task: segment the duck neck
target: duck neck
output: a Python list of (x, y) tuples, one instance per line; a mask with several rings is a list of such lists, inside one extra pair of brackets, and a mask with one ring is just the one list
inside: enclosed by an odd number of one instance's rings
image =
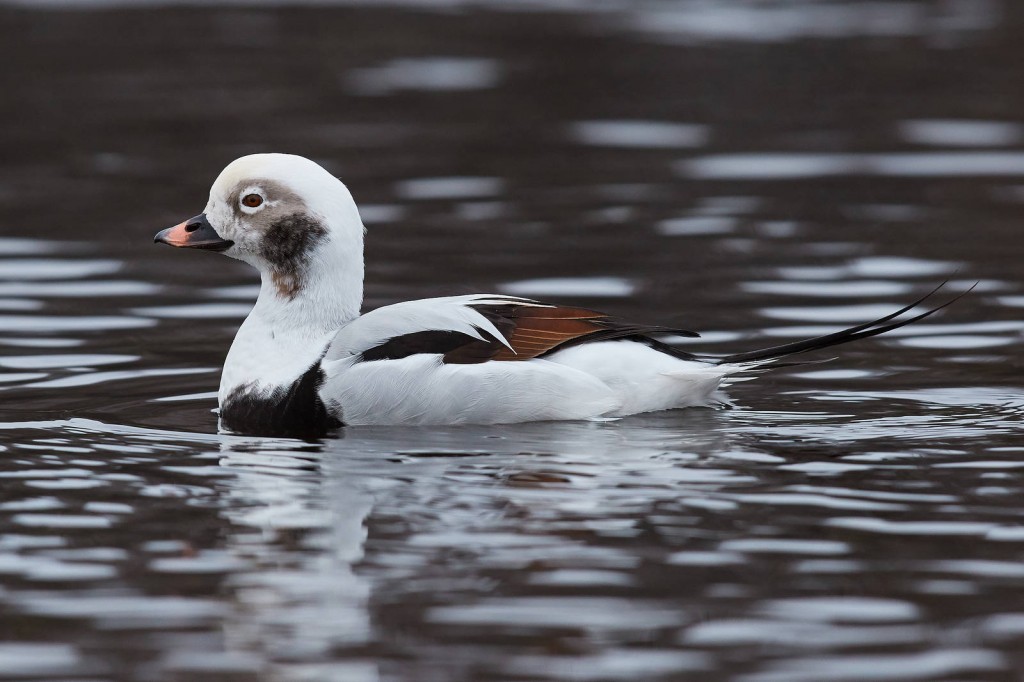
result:
[[(355, 247), (321, 253), (304, 268), (300, 274), (285, 277), (275, 272), (262, 272), (260, 294), (250, 316), (259, 319), (263, 326), (274, 334), (286, 337), (318, 337), (332, 333), (359, 316), (362, 302), (364, 269), (362, 243)], [(296, 281), (287, 277), (300, 277)]]
[(222, 408), (236, 391), (272, 394), (291, 386), (317, 364), (325, 349), (339, 329), (359, 316), (362, 297), (363, 273), (362, 246), (361, 241), (344, 250), (311, 258), (301, 272), (300, 286), (285, 288), (273, 272), (263, 272), (260, 294), (253, 309), (241, 326), (229, 350), (222, 375), (219, 395)]

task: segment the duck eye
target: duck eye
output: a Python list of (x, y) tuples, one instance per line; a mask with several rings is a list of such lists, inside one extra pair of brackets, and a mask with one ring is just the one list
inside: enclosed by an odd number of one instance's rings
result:
[(253, 193), (245, 195), (242, 199), (242, 204), (247, 207), (251, 208), (255, 208), (259, 206), (263, 203), (263, 198), (258, 194)]

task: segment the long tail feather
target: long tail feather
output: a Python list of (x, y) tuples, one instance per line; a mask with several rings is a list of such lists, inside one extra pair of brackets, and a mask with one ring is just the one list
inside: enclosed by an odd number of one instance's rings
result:
[(910, 317), (898, 320), (896, 318), (920, 306), (945, 286), (948, 280), (940, 284), (931, 291), (912, 303), (890, 314), (876, 320), (858, 325), (833, 333), (813, 338), (728, 356), (715, 360), (718, 365), (767, 361), (830, 347), (881, 334), (926, 319), (960, 299), (976, 287), (976, 283), (950, 300), (940, 305)]

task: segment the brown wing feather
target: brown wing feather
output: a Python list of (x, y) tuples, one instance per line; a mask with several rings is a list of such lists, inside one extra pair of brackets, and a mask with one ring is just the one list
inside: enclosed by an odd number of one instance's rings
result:
[(503, 346), (495, 344), (492, 360), (503, 361), (527, 360), (541, 356), (566, 346), (593, 341), (643, 337), (652, 334), (663, 334), (668, 333), (687, 336), (698, 336), (692, 332), (659, 326), (629, 324), (616, 321), (604, 313), (587, 309), (556, 306), (528, 305), (483, 305), (474, 307), (494, 323), (504, 334), (514, 352)]
[[(504, 347), (497, 352), (492, 359), (497, 360), (526, 360), (536, 357), (570, 341), (598, 332), (604, 329), (594, 321), (608, 316), (587, 311), (574, 311), (572, 316), (561, 309), (533, 309), (517, 308), (517, 315), (513, 316), (515, 326), (508, 340), (515, 353)], [(589, 313), (586, 317), (574, 315), (583, 312)], [(545, 312), (554, 313), (548, 317)]]
[(487, 305), (472, 306), (490, 320), (513, 348), (514, 352), (496, 339), (485, 341), (473, 341), (448, 352), (443, 356), (446, 363), (474, 363), (488, 360), (507, 361), (528, 360), (542, 355), (563, 344), (606, 329), (595, 322), (608, 318), (605, 314), (591, 310), (564, 307), (527, 305)]
[[(612, 319), (605, 313), (579, 308), (509, 303), (472, 305), (472, 307), (492, 322), (514, 350), (509, 349), (497, 339), (475, 340), (444, 353), (444, 363), (476, 363), (488, 361), (523, 361), (542, 356), (564, 346), (593, 341), (645, 337), (650, 334), (673, 334), (687, 336), (698, 336), (692, 332), (666, 327), (620, 323)], [(677, 353), (665, 346), (664, 352)], [(650, 344), (655, 344), (655, 340), (647, 339)]]

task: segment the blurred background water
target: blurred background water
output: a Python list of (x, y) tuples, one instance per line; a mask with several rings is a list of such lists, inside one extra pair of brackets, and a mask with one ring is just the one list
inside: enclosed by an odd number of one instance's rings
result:
[[(47, 0), (0, 1), (0, 674), (0, 679), (100, 681), (653, 680), (1017, 680), (1024, 672), (1024, 568), (1021, 217), (1024, 206), (1024, 20), (1011, 0), (792, 1), (620, 0), (185, 3)], [(735, 409), (675, 411), (610, 422), (450, 428), (352, 428), (320, 443), (216, 435), (215, 392), (224, 353), (257, 292), (254, 272), (212, 254), (174, 252), (151, 244), (155, 231), (202, 211), (211, 179), (235, 156), (271, 149), (309, 155), (349, 183), (368, 226), (367, 307), (418, 297), (492, 290), (599, 308), (634, 320), (698, 329), (697, 351), (738, 351), (824, 332), (887, 313), (944, 279), (979, 287), (939, 318), (837, 351), (834, 362), (778, 372), (730, 389)]]

